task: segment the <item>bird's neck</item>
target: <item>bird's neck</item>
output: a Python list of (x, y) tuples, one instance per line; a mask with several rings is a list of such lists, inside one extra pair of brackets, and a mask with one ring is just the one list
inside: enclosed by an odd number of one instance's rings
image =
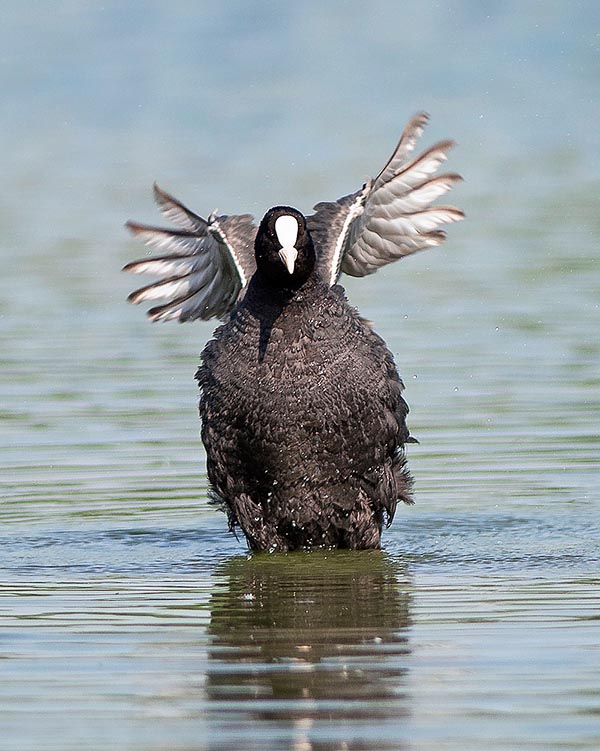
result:
[(306, 296), (312, 294), (322, 286), (322, 282), (318, 276), (314, 273), (310, 274), (307, 279), (298, 284), (294, 282), (289, 285), (275, 284), (264, 274), (259, 269), (251, 279), (247, 295), (254, 296), (263, 301), (267, 300), (277, 305), (284, 306), (302, 299)]

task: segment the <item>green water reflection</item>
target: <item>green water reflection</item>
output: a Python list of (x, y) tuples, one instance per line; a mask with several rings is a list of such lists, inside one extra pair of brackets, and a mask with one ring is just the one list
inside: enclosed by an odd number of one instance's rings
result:
[[(360, 722), (362, 734), (369, 722), (392, 724), (398, 737), (403, 717), (407, 715), (406, 682), (410, 652), (410, 627), (411, 583), (406, 568), (378, 550), (366, 554), (347, 552), (260, 556), (232, 559), (217, 572), (225, 584), (211, 596), (211, 619), (208, 632), (212, 639), (206, 689), (216, 724), (257, 721), (255, 732), (261, 734), (261, 725), (286, 727), (295, 743), (305, 748), (325, 748), (324, 741), (351, 743), (355, 734), (352, 726)], [(374, 748), (363, 737), (361, 748)], [(378, 743), (386, 739), (382, 730)]]

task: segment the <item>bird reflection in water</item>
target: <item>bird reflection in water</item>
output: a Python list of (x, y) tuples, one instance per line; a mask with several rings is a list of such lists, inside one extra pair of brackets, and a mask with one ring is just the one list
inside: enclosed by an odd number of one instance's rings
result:
[(410, 584), (406, 570), (383, 552), (317, 551), (307, 553), (264, 555), (231, 559), (217, 573), (224, 585), (215, 589), (211, 601), (211, 644), (207, 686), (209, 706), (216, 724), (230, 729), (249, 720), (256, 722), (256, 736), (244, 740), (244, 749), (271, 748), (276, 740), (295, 751), (402, 749), (403, 719), (408, 714), (406, 688), (409, 654)]

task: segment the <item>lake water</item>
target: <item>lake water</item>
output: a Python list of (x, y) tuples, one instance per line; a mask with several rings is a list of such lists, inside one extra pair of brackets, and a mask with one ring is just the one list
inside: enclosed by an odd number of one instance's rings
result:
[[(71, 751), (76, 749), (322, 751), (538, 751), (600, 748), (600, 268), (597, 261), (600, 236), (600, 7), (596, 2), (456, 2), (208, 3), (60, 3), (15, 4), (2, 10), (0, 72), (3, 90), (0, 312), (0, 522), (0, 749)], [(193, 374), (213, 324), (151, 325), (124, 300), (136, 280), (119, 273), (120, 266), (145, 252), (123, 232), (125, 219), (156, 221), (149, 188), (154, 178), (201, 213), (264, 210), (274, 203), (290, 203), (308, 212), (313, 203), (352, 191), (384, 164), (408, 116), (424, 107), (433, 117), (424, 143), (451, 136), (459, 142), (448, 166), (467, 178), (450, 199), (467, 211), (468, 221), (450, 228), (448, 244), (346, 285), (351, 299), (387, 340), (406, 383), (412, 433), (421, 441), (409, 451), (417, 504), (399, 511), (380, 552), (248, 556), (244, 545), (227, 532), (225, 517), (208, 504)]]

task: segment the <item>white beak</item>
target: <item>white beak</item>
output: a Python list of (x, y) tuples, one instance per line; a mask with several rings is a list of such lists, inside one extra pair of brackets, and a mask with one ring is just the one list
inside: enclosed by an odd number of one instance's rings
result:
[(279, 256), (282, 261), (291, 275), (294, 271), (295, 262), (297, 258), (298, 252), (296, 248), (292, 246), (282, 247), (279, 251)]

